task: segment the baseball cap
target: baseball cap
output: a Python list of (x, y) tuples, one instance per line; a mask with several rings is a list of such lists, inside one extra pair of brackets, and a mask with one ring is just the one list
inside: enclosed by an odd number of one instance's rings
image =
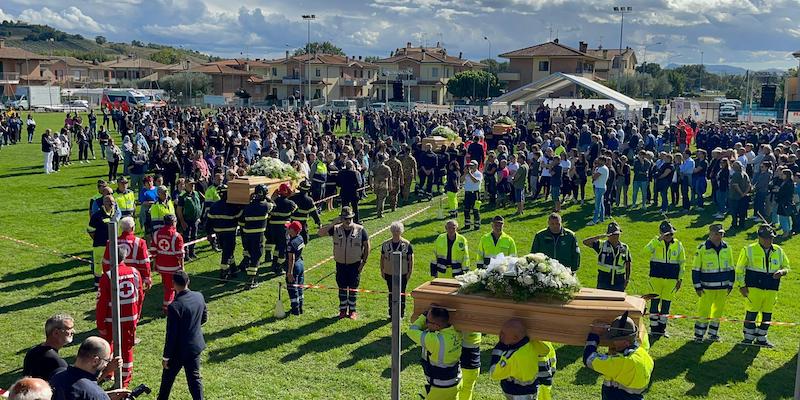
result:
[(621, 233), (622, 233), (622, 231), (619, 225), (615, 222), (612, 222), (608, 224), (607, 230), (607, 234), (610, 235), (617, 235)]
[(302, 224), (298, 221), (292, 221), (290, 222), (285, 224), (285, 226), (287, 229), (291, 229), (297, 232), (303, 231), (302, 230)]
[(676, 230), (672, 224), (668, 221), (662, 221), (659, 227), (659, 228), (661, 235), (671, 234), (676, 232)]
[(504, 222), (504, 218), (502, 216), (498, 215), (492, 219), (492, 222)]
[(725, 233), (725, 231), (722, 224), (718, 223), (714, 223), (716, 224), (711, 224), (709, 227), (709, 232), (713, 234), (724, 233)]

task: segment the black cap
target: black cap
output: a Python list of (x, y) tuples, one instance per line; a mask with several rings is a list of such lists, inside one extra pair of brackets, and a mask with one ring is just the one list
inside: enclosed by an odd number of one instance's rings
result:
[(776, 237), (776, 234), (774, 229), (771, 225), (767, 224), (763, 224), (759, 227), (758, 232), (758, 237), (763, 238), (772, 238)]
[(607, 235), (614, 235), (622, 233), (622, 231), (619, 225), (616, 222), (612, 222), (608, 224), (607, 231)]
[(662, 221), (659, 227), (660, 232), (662, 236), (667, 234), (671, 234), (676, 232), (676, 230), (672, 224), (668, 221)]
[(502, 216), (498, 215), (492, 219), (492, 222), (504, 222), (504, 218)]

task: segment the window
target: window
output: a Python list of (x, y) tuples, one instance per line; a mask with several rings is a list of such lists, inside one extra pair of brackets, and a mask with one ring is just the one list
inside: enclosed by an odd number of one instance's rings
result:
[(446, 78), (450, 78), (450, 70), (449, 68), (445, 68), (445, 72)]
[(276, 98), (277, 98), (278, 94), (278, 92), (277, 88), (272, 88), (272, 96)]
[(612, 63), (612, 68), (619, 68), (620, 62), (620, 58), (618, 57), (614, 57)]
[(549, 61), (540, 61), (539, 64), (539, 71), (549, 71)]
[(431, 93), (431, 103), (436, 104), (438, 104), (438, 93), (436, 90), (432, 90)]
[(321, 90), (319, 89), (315, 89), (314, 96), (315, 99), (318, 99), (322, 97)]
[(316, 77), (320, 77), (321, 75), (321, 70), (317, 68), (315, 71), (315, 75)]
[(432, 70), (432, 77), (434, 78), (438, 78), (439, 74), (439, 71), (437, 67), (433, 67)]
[(277, 69), (276, 67), (272, 67), (272, 76), (277, 76), (278, 74)]
[(368, 71), (368, 78), (370, 78), (371, 80), (372, 76), (372, 71)]

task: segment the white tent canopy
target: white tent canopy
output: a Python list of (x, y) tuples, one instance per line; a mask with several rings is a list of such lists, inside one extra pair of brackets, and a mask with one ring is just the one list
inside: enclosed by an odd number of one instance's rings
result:
[(536, 99), (547, 98), (551, 94), (574, 84), (585, 88), (606, 98), (619, 105), (628, 112), (635, 109), (639, 109), (643, 106), (641, 102), (616, 91), (590, 79), (578, 76), (557, 72), (535, 82), (530, 83), (507, 93), (493, 100), (492, 103), (518, 104), (524, 104)]

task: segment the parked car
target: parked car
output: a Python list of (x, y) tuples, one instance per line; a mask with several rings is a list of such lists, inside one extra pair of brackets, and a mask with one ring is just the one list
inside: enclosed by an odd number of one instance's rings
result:
[(731, 104), (725, 104), (720, 107), (719, 117), (720, 121), (734, 121), (738, 120), (738, 114), (735, 106)]

